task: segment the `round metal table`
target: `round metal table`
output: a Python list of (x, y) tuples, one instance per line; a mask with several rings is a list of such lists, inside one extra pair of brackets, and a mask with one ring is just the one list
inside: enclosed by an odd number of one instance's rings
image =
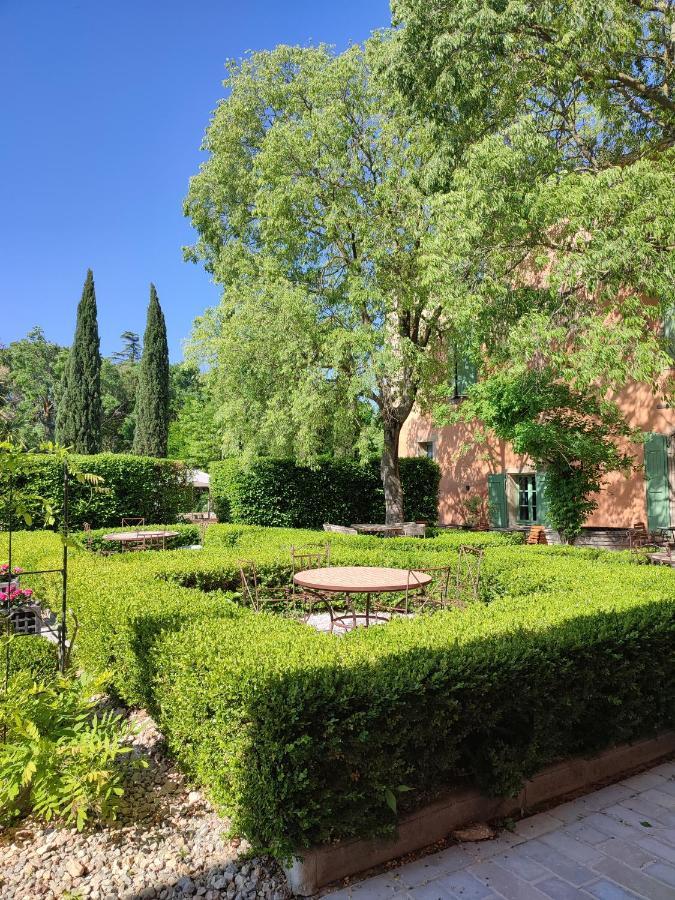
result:
[(162, 549), (166, 549), (166, 540), (170, 538), (178, 536), (179, 532), (167, 530), (144, 530), (140, 531), (114, 532), (102, 536), (102, 540), (109, 542), (116, 542), (120, 544), (120, 550), (126, 550), (135, 549), (139, 545), (144, 548), (149, 545), (152, 546), (157, 543), (161, 543)]
[[(398, 593), (427, 586), (433, 580), (430, 575), (420, 571), (394, 568), (353, 566), (355, 567), (333, 567), (310, 569), (296, 573), (293, 580), (297, 585), (322, 597), (326, 594), (345, 594), (348, 601), (352, 594), (364, 594), (366, 599), (365, 616), (366, 628), (370, 623), (370, 595), (377, 593)], [(352, 610), (352, 618), (356, 626), (356, 612)]]

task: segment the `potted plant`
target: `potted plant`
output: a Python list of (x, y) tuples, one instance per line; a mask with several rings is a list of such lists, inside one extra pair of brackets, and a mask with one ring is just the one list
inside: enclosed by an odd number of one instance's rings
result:
[(17, 587), (19, 583), (19, 577), (24, 570), (18, 567), (12, 567), (11, 574), (9, 571), (9, 566), (6, 562), (0, 565), (0, 592), (8, 592)]
[(489, 526), (489, 521), (487, 511), (487, 492), (477, 491), (461, 498), (461, 509), (463, 521), (463, 527), (469, 530), (486, 530)]

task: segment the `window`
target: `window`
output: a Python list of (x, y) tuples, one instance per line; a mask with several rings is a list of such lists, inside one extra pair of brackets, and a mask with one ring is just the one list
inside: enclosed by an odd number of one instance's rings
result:
[(452, 383), (452, 397), (456, 402), (466, 396), (467, 389), (477, 381), (477, 373), (476, 366), (455, 348), (450, 360)]
[(662, 324), (662, 336), (665, 343), (665, 348), (673, 360), (675, 360), (675, 308), (671, 307), (665, 312)]
[(535, 475), (517, 475), (515, 478), (518, 492), (517, 501), (517, 514), (518, 522), (532, 524), (537, 522), (537, 488)]
[(419, 442), (418, 445), (421, 456), (425, 456), (429, 459), (434, 459), (434, 445), (432, 441), (425, 441), (423, 442)]

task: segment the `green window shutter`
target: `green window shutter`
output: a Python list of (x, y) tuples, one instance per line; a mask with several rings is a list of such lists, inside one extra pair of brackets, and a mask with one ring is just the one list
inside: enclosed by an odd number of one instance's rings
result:
[(499, 528), (508, 528), (508, 511), (506, 493), (506, 475), (502, 473), (488, 475), (488, 502), (491, 527)]
[(545, 472), (537, 472), (535, 477), (536, 481), (537, 524), (549, 525), (548, 514), (548, 500), (546, 494), (546, 482), (547, 480)]
[(470, 386), (476, 383), (477, 379), (477, 370), (475, 365), (470, 360), (457, 354), (456, 359), (455, 384), (455, 397), (461, 397), (466, 396), (467, 391)]
[(668, 472), (667, 440), (665, 435), (652, 433), (648, 436), (644, 448), (648, 526), (650, 532), (669, 527), (671, 523), (670, 516), (670, 494)]
[(662, 334), (666, 347), (667, 351), (674, 360), (675, 358), (675, 307), (671, 307), (665, 312), (662, 324)]

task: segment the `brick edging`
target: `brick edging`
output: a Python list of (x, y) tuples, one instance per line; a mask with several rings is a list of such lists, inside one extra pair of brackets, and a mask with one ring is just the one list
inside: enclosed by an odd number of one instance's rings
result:
[(489, 798), (472, 789), (453, 790), (438, 800), (405, 816), (400, 820), (396, 837), (389, 839), (353, 839), (308, 850), (285, 869), (290, 887), (296, 896), (310, 896), (326, 885), (423, 848), (443, 839), (453, 830), (469, 823), (509, 816), (584, 789), (590, 789), (599, 782), (621, 776), (641, 766), (654, 763), (675, 752), (675, 730), (655, 737), (615, 746), (592, 757), (580, 757), (551, 765), (525, 782), (523, 789), (516, 797)]

